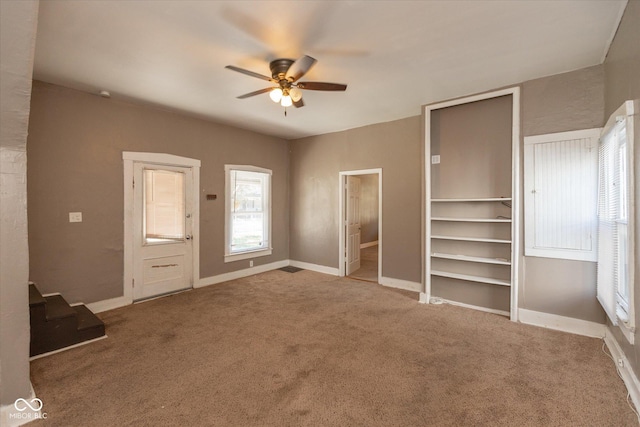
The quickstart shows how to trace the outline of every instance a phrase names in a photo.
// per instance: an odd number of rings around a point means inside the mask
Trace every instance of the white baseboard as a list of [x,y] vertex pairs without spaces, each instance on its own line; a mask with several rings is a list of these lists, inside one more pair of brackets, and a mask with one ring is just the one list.
[[338,276],[339,274],[339,269],[331,267],[314,264],[299,261],[291,260],[289,262],[290,266],[301,268],[303,269],[331,275]]
[[441,298],[437,297],[432,297],[432,299],[437,299],[443,301],[441,302],[447,304],[461,307],[485,312],[504,316],[509,317],[510,313],[507,311],[489,308],[460,302]]
[[194,284],[194,288],[199,288],[232,280],[238,279],[273,270],[290,265],[289,260],[280,261],[248,268],[205,278],[201,278],[198,282]]
[[87,304],[85,305],[94,313],[98,313],[122,307],[132,304],[134,302],[130,299],[123,296],[119,297],[110,299]]
[[518,309],[520,323],[547,328],[580,335],[598,338],[603,338],[606,334],[606,325],[594,322],[546,313],[524,309]]
[[54,292],[52,293],[42,294],[42,297],[47,298],[45,297],[58,296],[62,294],[59,292]]
[[99,341],[108,338],[106,334],[100,337],[69,346],[55,350],[45,353],[30,357],[28,361],[31,361],[49,356],[55,354],[79,347]]
[[604,340],[611,354],[617,369],[629,393],[629,395],[635,407],[640,409],[640,382],[631,367],[624,353],[611,332],[605,326],[606,330]]
[[421,283],[399,279],[381,276],[381,284],[385,286],[401,289],[417,292],[422,292],[423,286]]
[[428,304],[430,299],[429,295],[423,292],[420,292],[419,301],[420,303],[424,304]]
[[[42,411],[46,407],[43,401],[42,406],[39,410],[32,410],[22,402],[20,402],[20,407],[27,409],[24,411],[18,411],[15,406],[15,403],[0,406],[0,424],[4,427],[17,427],[38,419],[47,419],[47,413]],[[30,404],[40,404],[32,401],[37,397],[31,384],[29,396],[23,398]]]
[[378,245],[379,242],[377,240],[375,241],[369,242],[360,244],[360,248],[363,249],[374,246]]
[[[273,270],[291,265],[297,267],[304,269],[337,276],[339,273],[338,269],[330,267],[297,261],[289,260],[280,261],[222,274],[199,279],[193,286],[194,289],[241,278]],[[87,304],[86,305],[92,312],[98,313],[122,307],[133,303],[134,302],[130,299],[123,296],[115,298]]]

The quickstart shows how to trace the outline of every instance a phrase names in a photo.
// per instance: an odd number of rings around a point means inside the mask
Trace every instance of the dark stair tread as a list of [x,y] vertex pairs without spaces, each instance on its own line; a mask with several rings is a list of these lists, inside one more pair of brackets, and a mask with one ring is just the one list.
[[59,319],[76,316],[77,314],[76,310],[73,309],[61,295],[54,295],[45,297],[46,303],[46,317],[47,321]]
[[97,327],[104,327],[104,323],[92,312],[84,305],[79,305],[71,307],[77,312],[78,318],[78,331]]
[[35,285],[31,284],[29,286],[29,306],[32,307],[38,305],[42,305],[46,303],[46,300],[39,291],[36,287]]

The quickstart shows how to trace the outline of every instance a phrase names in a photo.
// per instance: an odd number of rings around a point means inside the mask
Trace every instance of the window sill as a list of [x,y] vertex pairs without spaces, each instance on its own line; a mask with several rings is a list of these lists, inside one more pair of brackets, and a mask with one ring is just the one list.
[[229,254],[225,255],[224,263],[231,262],[258,257],[267,256],[272,254],[272,248],[266,248],[268,249],[263,249],[251,251],[244,252],[235,254]]

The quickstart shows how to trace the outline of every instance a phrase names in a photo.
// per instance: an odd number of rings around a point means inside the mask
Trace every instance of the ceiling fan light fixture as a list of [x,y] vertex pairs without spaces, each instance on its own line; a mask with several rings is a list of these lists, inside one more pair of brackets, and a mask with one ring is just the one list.
[[289,94],[293,102],[299,102],[302,97],[302,91],[298,88],[294,86],[289,90]]
[[280,102],[283,97],[283,92],[281,88],[274,88],[269,94],[269,95],[272,100],[272,101],[277,103]]
[[288,95],[286,95],[282,97],[281,102],[281,106],[286,107],[290,107],[292,104],[292,97]]

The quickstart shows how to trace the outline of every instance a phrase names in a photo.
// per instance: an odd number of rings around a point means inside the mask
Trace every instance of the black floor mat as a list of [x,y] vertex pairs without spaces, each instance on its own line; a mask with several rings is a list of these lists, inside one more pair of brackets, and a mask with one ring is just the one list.
[[300,268],[291,266],[287,266],[279,269],[279,270],[291,273],[295,273],[299,271],[301,271],[304,269]]

